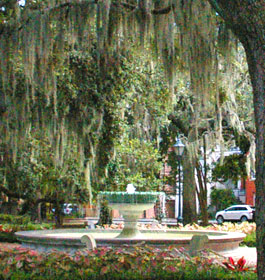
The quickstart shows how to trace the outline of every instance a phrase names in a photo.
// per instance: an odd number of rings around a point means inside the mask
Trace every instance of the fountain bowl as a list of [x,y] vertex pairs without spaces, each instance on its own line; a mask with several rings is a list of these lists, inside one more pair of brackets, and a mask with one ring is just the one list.
[[126,246],[139,246],[146,244],[158,248],[164,248],[169,246],[173,246],[177,248],[188,248],[193,235],[201,235],[206,234],[209,240],[205,246],[206,249],[210,249],[219,252],[230,251],[238,248],[239,245],[243,240],[246,234],[233,232],[210,231],[194,230],[179,230],[173,229],[161,230],[141,230],[141,235],[137,238],[120,238],[118,237],[122,230],[104,229],[57,229],[55,230],[46,230],[24,231],[18,232],[15,234],[17,238],[22,244],[23,247],[25,247],[44,252],[54,250],[66,251],[72,253],[78,250],[84,249],[86,245],[81,242],[81,236],[88,234],[92,235],[96,241],[97,247],[113,247],[118,248]]
[[112,209],[118,210],[121,215],[123,216],[124,220],[124,227],[120,234],[114,238],[137,239],[141,238],[142,233],[138,230],[137,226],[137,222],[143,212],[144,211],[149,209],[153,207],[159,195],[164,194],[160,192],[136,192],[134,186],[129,184],[126,192],[100,192],[98,196],[100,202],[104,198],[109,202],[108,206]]

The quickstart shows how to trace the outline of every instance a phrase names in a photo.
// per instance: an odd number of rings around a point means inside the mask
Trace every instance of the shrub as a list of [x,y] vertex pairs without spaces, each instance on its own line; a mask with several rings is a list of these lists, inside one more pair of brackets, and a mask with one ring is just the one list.
[[[190,258],[185,251],[171,248],[160,250],[146,246],[142,247],[132,246],[134,247],[120,249],[100,248],[93,251],[79,251],[72,255],[60,252],[54,252],[47,254],[41,254],[35,251],[17,247],[12,249],[8,248],[0,248],[0,279],[58,279],[96,279],[105,280],[110,279],[114,280],[131,279],[140,280],[149,279],[171,279],[222,280],[228,279],[233,280],[257,280],[257,275],[253,270],[249,270],[245,268],[241,270],[230,270],[230,268],[224,265],[223,261],[208,255],[204,254],[199,257]],[[244,264],[242,261],[242,269]]]
[[23,215],[19,216],[19,215],[16,216],[8,214],[0,214],[0,223],[9,223],[21,225],[28,224],[30,221],[30,217],[28,216],[21,216]]
[[1,232],[0,230],[0,242],[4,242],[13,243],[17,242],[16,235],[15,237],[14,233],[6,232]]
[[18,242],[14,233],[18,231],[35,230],[47,229],[51,229],[53,225],[49,224],[37,224],[31,223],[28,217],[20,216],[5,215],[1,215],[2,223],[0,221],[0,242],[9,242],[11,243]]
[[246,236],[241,244],[242,245],[244,245],[250,247],[256,247],[256,234],[257,233],[253,232],[251,233]]
[[211,191],[210,198],[211,196],[211,208],[213,208],[217,210],[215,211],[219,211],[224,209],[234,204],[239,204],[239,202],[231,189],[216,189],[214,186]]

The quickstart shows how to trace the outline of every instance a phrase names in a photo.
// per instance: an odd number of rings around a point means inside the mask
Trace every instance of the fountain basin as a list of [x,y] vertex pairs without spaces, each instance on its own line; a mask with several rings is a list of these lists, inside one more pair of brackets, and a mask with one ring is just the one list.
[[110,202],[108,206],[112,209],[118,210],[124,219],[124,227],[122,231],[119,235],[115,236],[115,238],[136,239],[141,237],[141,233],[137,227],[137,221],[140,217],[143,211],[147,210],[153,207],[158,197],[162,193],[156,192],[135,192],[134,186],[129,184],[127,187],[128,189],[133,188],[132,192],[100,192],[98,196],[100,202],[103,198]]
[[121,233],[121,230],[91,229],[60,229],[58,230],[47,230],[27,231],[23,231],[15,233],[16,237],[22,244],[22,246],[41,251],[50,251],[55,249],[65,251],[72,253],[78,250],[85,248],[85,244],[81,243],[81,237],[86,234],[92,235],[96,241],[97,247],[117,247],[130,246],[140,244],[147,244],[151,246],[161,248],[169,246],[174,246],[177,248],[188,248],[193,235],[200,235],[205,234],[208,236],[209,240],[205,247],[205,248],[213,250],[217,252],[230,251],[238,248],[239,244],[243,241],[245,234],[232,232],[210,231],[194,231],[169,229],[167,230],[140,230],[141,234],[139,238],[120,238],[116,237]]

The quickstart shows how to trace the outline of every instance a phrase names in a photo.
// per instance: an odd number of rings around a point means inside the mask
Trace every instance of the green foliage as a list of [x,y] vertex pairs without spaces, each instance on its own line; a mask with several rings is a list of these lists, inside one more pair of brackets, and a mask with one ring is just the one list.
[[100,211],[98,223],[97,223],[99,226],[110,225],[112,224],[112,220],[111,211],[109,207],[108,206],[108,201],[106,199],[102,198],[101,200],[100,198]]
[[78,152],[77,146],[73,141],[71,146],[68,147],[68,152],[63,154],[63,160],[58,158],[52,147],[52,143],[48,137],[40,133],[33,133],[26,138],[27,142],[23,149],[18,152],[16,161],[5,162],[6,166],[0,172],[5,179],[5,188],[19,196],[21,195],[25,200],[24,207],[23,206],[24,212],[31,211],[36,213],[36,209],[34,209],[34,203],[41,198],[54,203],[59,201],[64,202],[77,201],[82,202],[87,200],[87,192],[84,186],[84,177],[77,154]]
[[246,159],[244,155],[240,154],[232,154],[234,155],[226,156],[224,160],[223,164],[217,163],[212,172],[212,180],[215,181],[219,181],[223,182],[228,180],[230,179],[236,184],[238,180],[242,178],[246,178],[247,175],[245,163],[246,163]]
[[250,142],[248,138],[244,135],[240,135],[235,129],[234,131],[235,138],[236,144],[236,146],[239,147],[240,151],[244,154],[242,155],[246,155],[249,151],[250,146]]
[[252,233],[246,235],[246,236],[241,244],[241,245],[245,246],[243,245],[250,247],[256,247],[257,243],[256,242],[256,232],[252,232]]
[[10,242],[8,243],[18,242],[14,233],[18,231],[37,230],[48,229],[52,229],[53,225],[44,223],[40,224],[37,224],[30,222],[30,218],[27,216],[16,216],[4,214],[0,214],[0,242]]
[[216,208],[216,211],[222,210],[234,204],[238,204],[239,203],[234,194],[232,190],[233,189],[217,189],[213,187],[211,193],[210,197],[211,199],[211,206]]
[[231,280],[252,280],[257,279],[257,275],[252,271],[231,271],[225,268],[221,262],[211,257],[204,256],[193,258],[188,257],[185,252],[172,248],[166,248],[162,250],[146,246],[138,247],[137,246],[129,249],[125,248],[116,250],[111,248],[99,248],[93,251],[88,251],[78,252],[73,255],[69,255],[65,253],[54,252],[47,254],[41,254],[31,250],[19,248],[10,249],[0,248],[0,279],[85,279],[140,279],[181,279],[186,280],[191,279],[206,280],[204,279],[214,280],[228,279]]
[[30,217],[28,216],[18,216],[18,215],[16,216],[8,214],[0,214],[0,223],[9,223],[23,225],[28,224],[30,221]]
[[4,232],[13,233],[17,231],[37,230],[48,229],[52,229],[53,227],[53,225],[52,224],[44,223],[39,224],[37,223],[33,223],[30,221],[29,220],[25,221],[22,224],[19,220],[18,224],[15,216],[14,217],[13,215],[14,219],[13,221],[4,222],[0,222],[0,231]]
[[127,184],[131,183],[135,185],[137,191],[142,191],[159,190],[162,184],[162,180],[158,177],[162,168],[162,163],[160,160],[160,155],[158,150],[154,148],[151,142],[142,141],[138,139],[132,139],[124,138],[121,143],[116,145],[116,155],[115,159],[110,162],[109,167],[109,179],[106,186],[106,189],[114,190],[118,190],[125,191]]

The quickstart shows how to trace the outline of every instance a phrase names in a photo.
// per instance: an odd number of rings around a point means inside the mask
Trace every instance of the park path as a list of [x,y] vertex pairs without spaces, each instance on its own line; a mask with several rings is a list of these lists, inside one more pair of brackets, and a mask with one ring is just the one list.
[[257,253],[256,248],[252,247],[239,247],[238,249],[231,251],[226,251],[221,254],[222,255],[225,257],[231,257],[236,261],[242,257],[244,257],[246,260],[246,267],[255,267],[257,264]]

